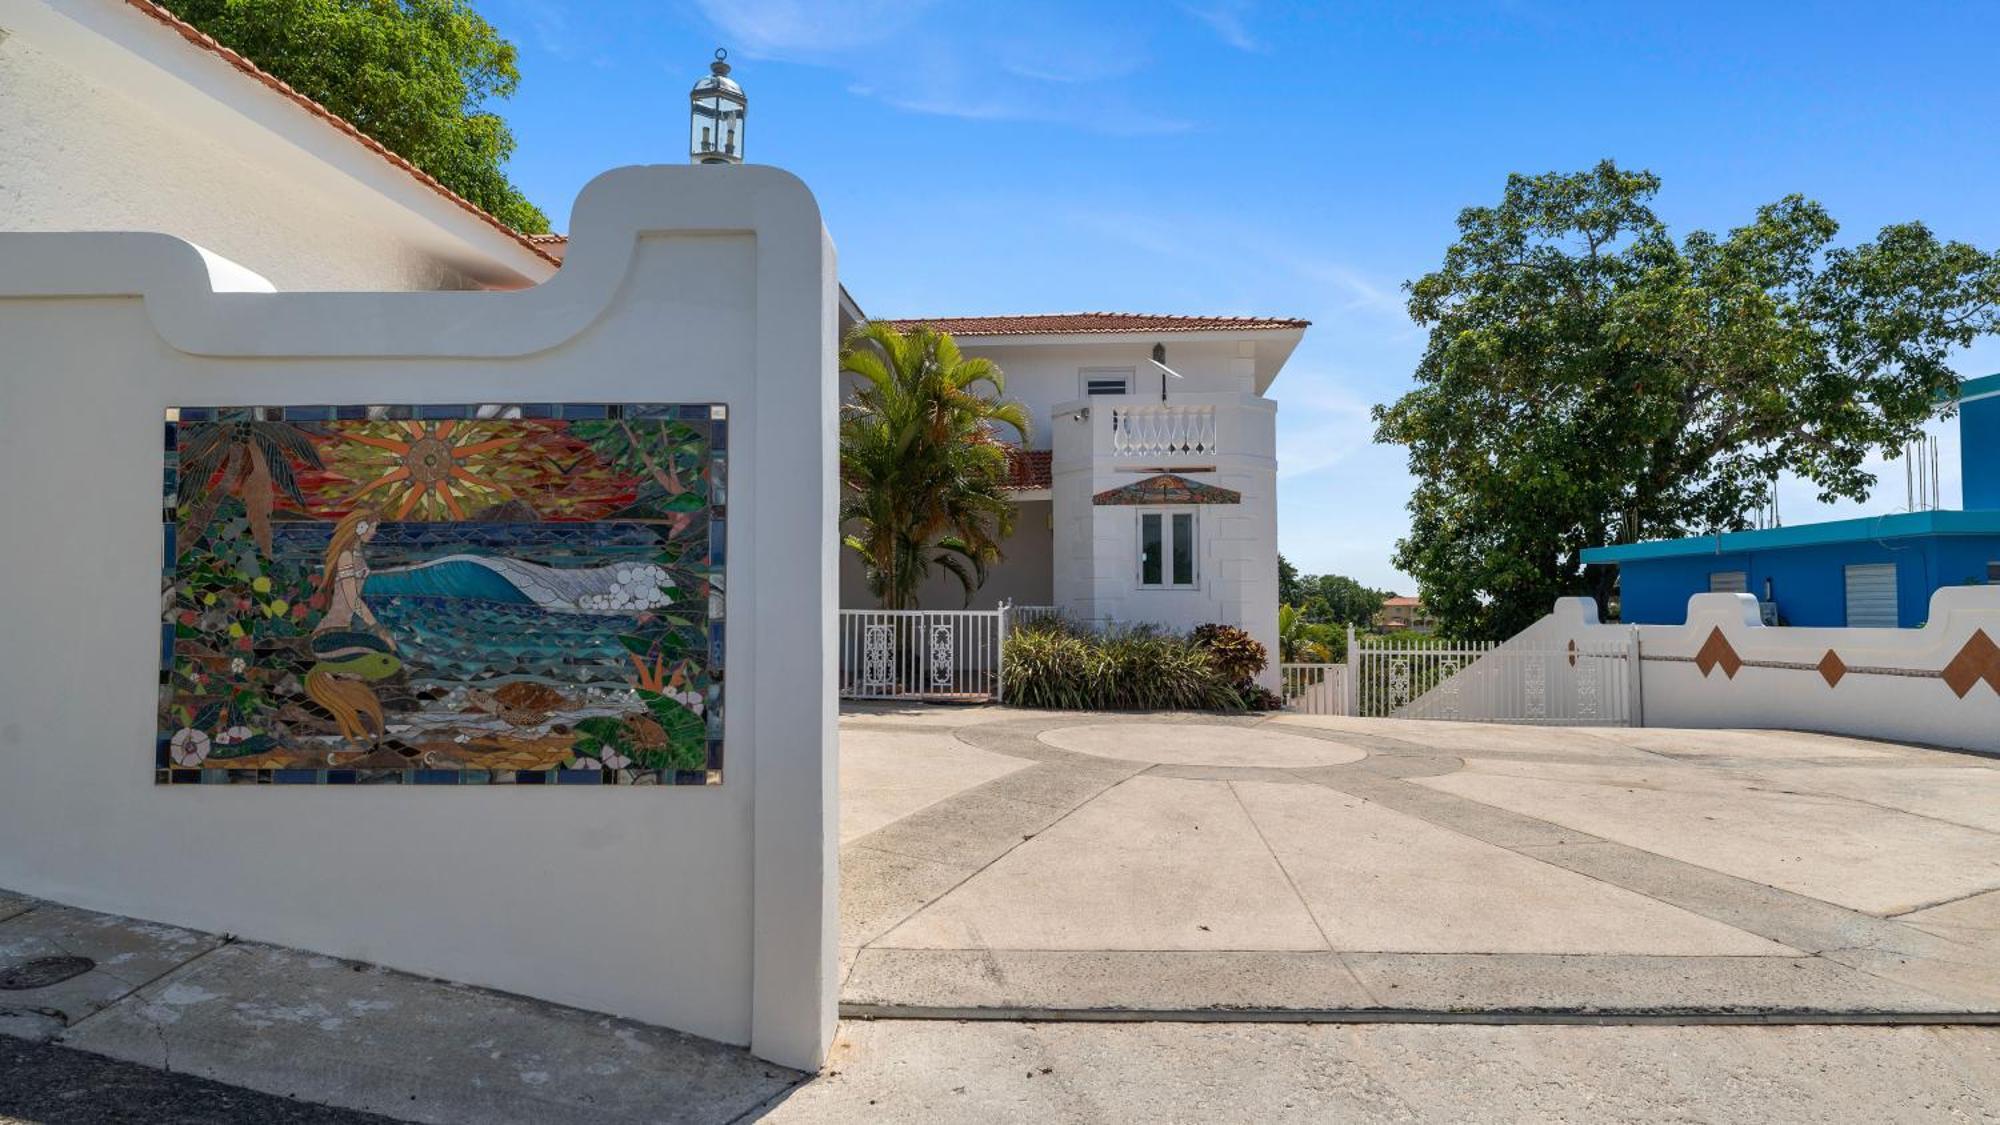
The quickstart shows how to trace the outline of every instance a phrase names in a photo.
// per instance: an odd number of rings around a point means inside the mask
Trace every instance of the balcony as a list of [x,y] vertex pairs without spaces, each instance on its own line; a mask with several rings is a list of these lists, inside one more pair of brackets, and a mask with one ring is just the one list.
[[1154,459],[1166,457],[1213,456],[1217,451],[1216,407],[1212,405],[1145,404],[1111,406],[1110,411],[1110,453],[1113,458]]
[[[1275,466],[1275,402],[1257,396],[1238,393],[1182,392],[1165,402],[1141,396],[1095,396],[1056,404],[1051,412],[1052,477],[1089,466],[1096,472],[1123,473],[1138,471],[1210,471],[1205,469],[1258,470]],[[1094,481],[1093,487],[1100,491],[1104,481]]]

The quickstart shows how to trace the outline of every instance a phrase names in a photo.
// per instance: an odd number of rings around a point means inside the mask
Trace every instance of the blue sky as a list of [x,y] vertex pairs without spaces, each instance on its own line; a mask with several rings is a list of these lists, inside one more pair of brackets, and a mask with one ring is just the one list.
[[[1657,207],[1677,231],[1745,222],[1757,205],[1796,190],[1824,202],[1857,242],[1886,223],[1921,218],[1943,236],[2000,247],[2000,154],[1989,78],[2000,5],[1486,4],[1279,5],[1242,0],[1098,4],[766,0],[618,2],[479,0],[479,9],[521,48],[521,92],[503,107],[520,141],[510,173],[561,229],[578,188],[609,166],[684,160],[687,92],[716,45],[727,46],[751,101],[749,156],[799,173],[815,190],[840,251],[842,279],[871,316],[1095,310],[1304,316],[1316,322],[1280,380],[1281,550],[1305,571],[1339,573],[1409,592],[1389,561],[1410,490],[1401,449],[1371,445],[1368,408],[1406,390],[1423,337],[1404,315],[1401,284],[1438,264],[1460,207],[1496,200],[1507,173],[1582,169],[1607,156],[1665,177]],[[1900,463],[1870,503],[1822,507],[1799,485],[1781,493],[1785,521],[1900,509],[1904,496]],[[2000,371],[2000,347],[1984,342],[1963,358],[1962,374]],[[1943,424],[1946,504],[1956,504],[1955,427]]]

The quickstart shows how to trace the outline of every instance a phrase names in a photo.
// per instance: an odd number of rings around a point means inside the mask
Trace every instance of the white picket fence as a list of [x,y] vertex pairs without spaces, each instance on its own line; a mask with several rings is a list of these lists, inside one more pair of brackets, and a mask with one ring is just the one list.
[[1407,638],[1350,637],[1349,715],[1555,725],[1633,725],[1639,722],[1641,702],[1637,632],[1627,631],[1623,637],[1585,642],[1569,641],[1559,647],[1524,642],[1460,642]]
[[840,610],[839,693],[842,698],[913,700],[947,702],[982,702],[1004,698],[1002,652],[1008,631],[1027,621],[1056,615],[1056,607],[1003,605],[995,610]]
[[1331,715],[1348,715],[1347,666],[1343,664],[1321,663],[1284,663],[1280,665],[1282,685],[1281,695],[1287,710],[1308,714]]
[[1638,725],[1642,720],[1643,698],[1636,631],[1615,639],[1564,642],[1560,647],[1514,642],[1470,642],[1409,638],[1375,638],[1350,632],[1346,664],[1281,664],[1285,707],[1298,713],[1556,725]]

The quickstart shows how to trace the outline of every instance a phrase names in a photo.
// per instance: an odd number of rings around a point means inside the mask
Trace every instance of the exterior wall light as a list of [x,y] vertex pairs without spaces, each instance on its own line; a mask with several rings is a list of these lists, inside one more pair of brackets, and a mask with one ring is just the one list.
[[743,162],[747,99],[741,87],[728,77],[731,69],[726,61],[727,51],[718,47],[710,67],[711,74],[697,82],[690,92],[690,162],[697,164],[739,164]]

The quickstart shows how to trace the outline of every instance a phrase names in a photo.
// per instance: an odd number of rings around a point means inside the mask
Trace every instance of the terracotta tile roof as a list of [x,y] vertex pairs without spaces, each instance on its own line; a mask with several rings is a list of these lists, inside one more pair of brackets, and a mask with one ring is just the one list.
[[1186,332],[1220,330],[1278,330],[1306,328],[1311,322],[1301,319],[1264,317],[1172,315],[1104,312],[892,319],[886,322],[903,330],[927,324],[957,336],[1105,334],[1132,332]]
[[1052,485],[1051,451],[1009,447],[1009,479],[1004,488],[1017,491],[1050,489]]
[[124,0],[127,4],[172,30],[192,45],[213,53],[235,68],[344,133],[456,205],[553,264],[560,264],[560,260],[536,244],[535,237],[517,232],[480,207],[459,195],[403,157],[397,154],[321,104],[309,98],[152,0]]

